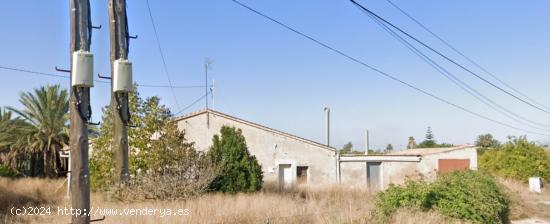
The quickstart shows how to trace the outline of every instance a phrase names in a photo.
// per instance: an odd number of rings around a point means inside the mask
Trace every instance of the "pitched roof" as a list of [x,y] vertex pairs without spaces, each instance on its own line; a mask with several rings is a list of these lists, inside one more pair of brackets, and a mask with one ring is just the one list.
[[475,146],[469,145],[459,145],[459,146],[440,148],[421,148],[409,149],[391,153],[387,153],[386,155],[410,155],[421,156],[440,153],[453,151],[457,150],[461,150],[469,148],[473,148]]
[[185,120],[193,117],[208,113],[236,122],[253,127],[266,131],[276,134],[280,135],[296,140],[322,148],[331,151],[336,151],[336,149],[321,143],[294,135],[281,131],[274,129],[252,122],[248,121],[229,115],[214,110],[208,109],[204,109],[194,112],[174,118],[175,121]]

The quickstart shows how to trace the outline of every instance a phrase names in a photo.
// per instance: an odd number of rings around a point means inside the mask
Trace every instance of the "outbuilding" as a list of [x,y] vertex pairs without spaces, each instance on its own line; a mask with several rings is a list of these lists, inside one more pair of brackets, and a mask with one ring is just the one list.
[[475,147],[467,145],[445,148],[415,149],[380,155],[340,155],[335,148],[307,139],[209,109],[206,109],[176,118],[179,130],[184,130],[187,140],[194,143],[198,151],[207,151],[212,143],[213,136],[219,133],[222,126],[228,126],[241,129],[249,150],[261,164],[265,183],[276,183],[287,187],[295,185],[320,186],[328,186],[338,184],[359,187],[367,187],[374,190],[386,189],[390,184],[400,184],[405,182],[407,178],[425,178],[432,181],[440,173],[464,169],[477,169],[477,153]]

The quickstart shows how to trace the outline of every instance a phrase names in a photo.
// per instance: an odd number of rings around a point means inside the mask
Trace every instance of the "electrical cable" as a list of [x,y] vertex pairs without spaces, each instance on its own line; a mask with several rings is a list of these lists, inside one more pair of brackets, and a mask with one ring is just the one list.
[[534,103],[540,106],[550,110],[550,107],[547,106],[537,101],[518,90],[495,75],[466,55],[441,37],[428,28],[423,24],[411,15],[390,0],[386,0],[387,2],[399,11],[418,25],[423,29],[429,33],[455,52],[471,63],[476,67],[484,72],[489,75],[500,83],[516,93],[524,97]]
[[[39,75],[44,76],[54,77],[61,78],[71,78],[68,76],[60,75],[49,73],[40,72],[23,69],[16,68],[10,67],[0,66],[0,69],[2,69],[20,72]],[[203,88],[205,87],[201,85],[187,86],[178,86],[158,85],[142,84],[138,84],[136,85],[140,87],[161,88],[177,88],[181,89],[198,88]],[[112,83],[109,81],[105,81],[97,79],[94,79],[94,82],[109,84]]]
[[146,0],[146,3],[151,23],[152,24],[155,36],[158,49],[160,53],[166,77],[167,77],[172,94],[173,94],[174,100],[178,109],[181,109],[178,102],[174,89],[172,87],[173,85],[168,71],[166,62],[164,54],[162,49],[161,46],[157,30],[150,7],[149,0]]
[[439,101],[454,107],[475,116],[509,128],[524,132],[529,133],[545,136],[550,136],[550,135],[542,133],[535,132],[521,128],[496,120],[473,111],[459,105],[451,102],[434,94],[422,89],[402,80],[395,77],[383,71],[349,55],[316,39],[289,26],[261,12],[256,10],[245,4],[239,1],[235,0],[230,0],[234,3],[254,13],[295,33],[325,48],[365,67],[385,77],[404,85]]
[[199,102],[206,97],[211,94],[211,91],[207,92],[209,93],[203,95],[184,108],[173,115],[174,116],[178,115],[179,114],[180,114],[188,109]]
[[529,119],[505,108],[481,93],[461,80],[421,51],[415,47],[409,42],[400,36],[389,27],[372,16],[373,15],[368,14],[369,16],[374,22],[400,42],[425,62],[447,78],[456,85],[477,99],[484,104],[490,107],[496,111],[504,115],[509,118],[514,120],[519,123],[539,130],[546,131],[550,131],[550,129],[546,129],[542,128],[529,124],[523,122],[515,118],[517,117],[532,124],[541,126],[550,127],[550,125],[540,123]]
[[396,30],[410,38],[443,58],[459,67],[469,73],[473,75],[484,82],[488,84],[510,96],[536,109],[545,113],[550,114],[550,111],[546,110],[523,99],[519,97],[497,85],[486,79],[474,72],[455,61],[416,38],[410,34],[391,23],[386,20],[380,16],[358,3],[354,0],[349,0],[356,6],[374,16],[381,21],[389,25]]

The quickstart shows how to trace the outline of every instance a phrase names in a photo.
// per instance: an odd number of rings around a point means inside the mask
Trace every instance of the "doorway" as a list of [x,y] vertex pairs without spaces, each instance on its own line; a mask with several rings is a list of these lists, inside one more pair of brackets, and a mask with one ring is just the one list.
[[290,188],[292,185],[292,179],[293,173],[291,169],[291,165],[289,164],[279,164],[279,185],[282,187],[286,188]]
[[367,162],[367,184],[369,189],[374,190],[376,191],[381,190],[381,162]]

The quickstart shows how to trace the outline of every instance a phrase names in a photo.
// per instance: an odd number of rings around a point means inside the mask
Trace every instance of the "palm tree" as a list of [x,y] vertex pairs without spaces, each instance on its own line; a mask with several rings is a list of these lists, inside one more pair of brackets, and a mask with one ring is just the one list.
[[21,93],[19,102],[23,105],[24,109],[20,110],[10,107],[7,108],[16,113],[32,126],[32,130],[28,134],[27,151],[32,152],[38,152],[42,154],[43,166],[43,175],[46,177],[53,177],[57,176],[57,170],[59,163],[58,151],[68,142],[68,109],[69,107],[67,90],[63,89],[58,85],[47,85],[34,90],[34,93],[30,92]]
[[31,132],[32,126],[23,120],[18,117],[12,119],[12,112],[4,109],[0,108],[0,162],[5,165],[7,165],[10,169],[16,173],[20,173],[18,169],[22,161],[27,153],[26,149],[25,144],[27,140],[26,136]]

